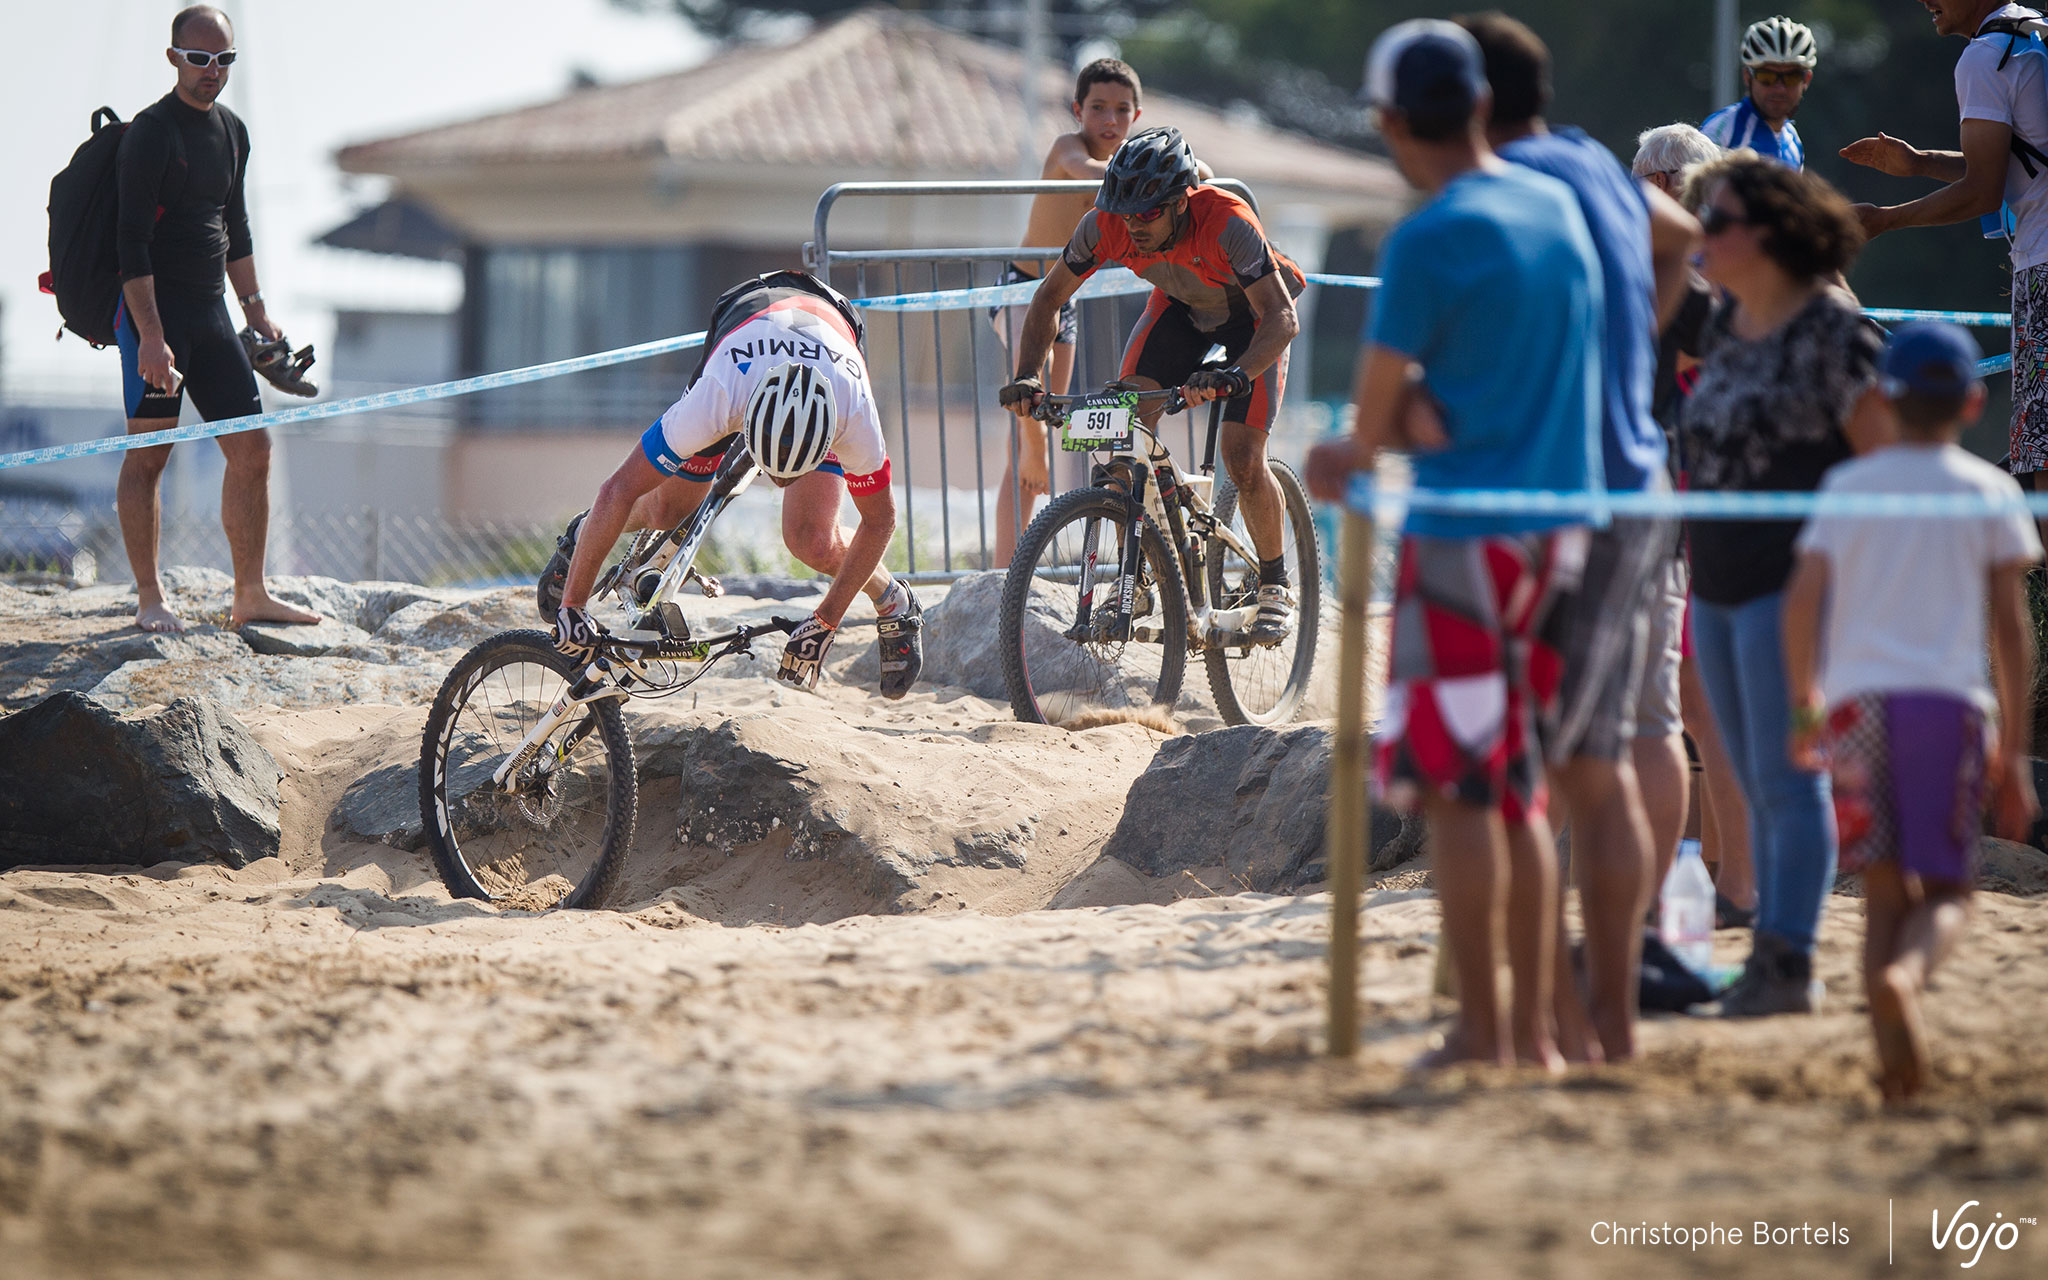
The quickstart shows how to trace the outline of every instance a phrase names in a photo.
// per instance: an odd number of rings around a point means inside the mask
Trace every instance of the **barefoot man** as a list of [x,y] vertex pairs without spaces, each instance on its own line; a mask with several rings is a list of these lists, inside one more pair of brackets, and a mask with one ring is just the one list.
[[[1587,439],[1601,415],[1602,268],[1577,200],[1564,182],[1497,157],[1484,133],[1493,103],[1475,37],[1446,21],[1417,19],[1390,28],[1373,46],[1364,87],[1396,165],[1429,200],[1388,235],[1380,260],[1383,282],[1361,354],[1355,392],[1356,434],[1321,445],[1309,456],[1310,489],[1325,500],[1340,499],[1350,472],[1370,468],[1379,448],[1411,449],[1417,488],[1582,491],[1591,477]],[[1458,982],[1461,1009],[1443,1045],[1418,1065],[1525,1062],[1561,1071],[1551,1011],[1558,882],[1536,725],[1556,695],[1559,656],[1548,635],[1552,600],[1585,556],[1585,529],[1570,516],[1454,514],[1414,510],[1407,516],[1396,583],[1389,680],[1376,750],[1386,799],[1426,813],[1448,949]],[[1495,993],[1502,938],[1513,981],[1510,1007]]]
[[[167,57],[177,72],[174,90],[138,114],[121,141],[117,162],[119,263],[124,286],[116,321],[129,434],[174,428],[186,393],[207,421],[260,413],[262,408],[247,352],[229,317],[223,294],[223,272],[232,284],[248,326],[268,342],[282,338],[266,311],[257,282],[245,198],[249,135],[241,120],[217,102],[237,55],[232,27],[224,12],[195,5],[174,17]],[[271,597],[263,580],[268,517],[269,438],[261,429],[219,437],[226,464],[220,508],[236,580],[230,622],[316,623],[320,617]],[[185,623],[165,605],[158,570],[161,479],[172,445],[128,450],[118,481],[118,513],[138,597],[137,624],[147,631],[181,631]]]

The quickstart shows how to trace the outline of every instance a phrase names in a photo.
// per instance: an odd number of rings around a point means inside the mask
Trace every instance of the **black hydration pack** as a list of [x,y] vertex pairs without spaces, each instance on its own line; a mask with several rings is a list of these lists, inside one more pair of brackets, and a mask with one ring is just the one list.
[[102,106],[91,116],[91,136],[76,150],[70,162],[51,181],[49,201],[49,270],[40,281],[43,291],[54,294],[64,326],[98,347],[115,343],[115,320],[122,287],[116,240],[118,205],[116,162],[120,142],[128,127],[111,108]]
[[777,288],[791,288],[812,294],[830,303],[852,329],[858,351],[865,357],[865,328],[860,310],[844,295],[808,272],[783,268],[741,281],[724,292],[714,303],[707,327],[707,335],[698,364],[689,382],[692,386],[700,378],[711,353],[729,330],[739,304],[760,291]]

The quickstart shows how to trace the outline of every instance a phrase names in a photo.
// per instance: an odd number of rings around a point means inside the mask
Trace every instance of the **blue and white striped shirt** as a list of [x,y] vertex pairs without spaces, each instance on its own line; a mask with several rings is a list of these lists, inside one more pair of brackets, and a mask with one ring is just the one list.
[[1774,132],[1747,96],[1737,103],[1714,113],[1702,124],[1701,129],[1712,141],[1726,149],[1747,149],[1794,170],[1803,170],[1803,146],[1795,125],[1788,119],[1780,132]]

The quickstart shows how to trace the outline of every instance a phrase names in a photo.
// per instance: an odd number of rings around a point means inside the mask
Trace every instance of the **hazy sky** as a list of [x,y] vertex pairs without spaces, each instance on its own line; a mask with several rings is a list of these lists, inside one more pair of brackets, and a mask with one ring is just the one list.
[[[318,0],[241,0],[221,5],[235,22],[238,60],[224,98],[251,129],[251,209],[257,261],[270,311],[296,342],[328,340],[333,305],[449,305],[460,291],[455,271],[306,246],[378,192],[376,186],[344,184],[331,159],[340,145],[557,96],[580,67],[609,82],[678,69],[708,55],[707,44],[674,18],[628,14],[603,0],[419,0],[397,5]],[[36,275],[47,267],[47,182],[85,137],[93,109],[109,105],[126,118],[170,89],[175,74],[164,58],[169,21],[185,0],[6,0],[7,28],[22,59],[0,83],[0,116],[14,122],[6,151],[12,178],[0,195],[0,304],[4,304],[4,378],[24,392],[39,384],[87,388],[104,377],[110,401],[119,398],[116,359],[70,336],[53,343],[59,320],[52,300],[36,292]]]

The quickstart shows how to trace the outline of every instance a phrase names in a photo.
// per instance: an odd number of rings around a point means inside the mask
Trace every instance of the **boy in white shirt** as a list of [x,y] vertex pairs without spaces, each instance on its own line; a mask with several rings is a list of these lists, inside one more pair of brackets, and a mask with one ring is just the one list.
[[[2024,580],[2043,548],[2014,479],[1958,448],[1957,439],[1981,414],[1986,394],[1975,370],[1981,353],[1967,332],[1953,325],[1916,324],[1899,330],[1885,353],[1882,385],[1898,420],[1898,442],[1834,468],[1820,487],[1821,495],[1928,494],[1988,497],[2010,503],[2009,510],[1963,518],[1815,515],[1800,537],[1801,558],[1787,591],[1783,621],[1796,763],[1831,767],[1842,870],[1864,873],[1866,923],[1864,974],[1887,1102],[1901,1102],[1924,1089],[1930,1068],[1918,1000],[1930,972],[1958,941],[1966,924],[1987,786],[1998,831],[2022,840],[2037,809],[2028,760],[2034,654]],[[1992,662],[1985,664],[1987,614]]]

